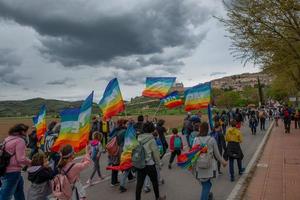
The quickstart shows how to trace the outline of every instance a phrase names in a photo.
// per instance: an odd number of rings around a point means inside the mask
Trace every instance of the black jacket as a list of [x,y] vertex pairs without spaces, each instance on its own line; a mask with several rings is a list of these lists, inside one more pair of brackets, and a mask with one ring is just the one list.
[[54,178],[54,174],[51,168],[47,168],[42,166],[33,166],[28,168],[28,180],[33,183],[38,184],[40,184],[48,181],[53,179]]

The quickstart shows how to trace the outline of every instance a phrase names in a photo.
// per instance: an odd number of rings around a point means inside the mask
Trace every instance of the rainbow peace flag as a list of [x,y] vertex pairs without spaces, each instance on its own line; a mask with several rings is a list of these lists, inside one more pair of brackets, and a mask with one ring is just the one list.
[[209,103],[210,103],[211,97],[211,83],[206,83],[204,84],[200,84],[193,87],[185,91],[184,95],[185,97],[185,109],[186,111],[197,110],[205,108],[207,108]]
[[203,147],[202,147],[199,145],[195,145],[189,152],[185,153],[182,154],[177,157],[177,165],[182,168],[185,169],[187,169],[191,171],[193,167],[197,161],[201,153],[206,153],[208,149],[207,150],[207,146]]
[[167,96],[161,100],[167,108],[171,109],[179,106],[183,104],[183,102],[181,98],[179,96],[178,91],[175,91],[171,93]]
[[39,113],[35,116],[33,118],[33,122],[36,129],[36,133],[38,140],[39,141],[44,135],[47,130],[46,117],[46,107],[44,104],[40,109]]
[[138,145],[138,142],[136,138],[136,132],[133,126],[133,124],[130,124],[127,129],[126,133],[125,134],[125,139],[123,149],[123,151],[121,155],[120,165],[118,166],[109,166],[108,165],[107,170],[113,170],[124,171],[131,168],[132,166],[132,152],[134,148]]
[[119,86],[117,78],[113,78],[115,79],[111,80],[106,88],[102,98],[99,103],[99,106],[102,112],[104,121],[105,120],[107,120],[121,112],[123,112],[125,109],[125,105],[122,96]]
[[86,99],[82,104],[80,108],[70,109],[65,110],[60,113],[61,117],[61,127],[59,135],[52,147],[52,151],[58,152],[63,145],[69,144],[73,146],[75,152],[79,152],[81,150],[86,146],[88,142],[88,138],[90,130],[91,116],[93,100],[93,91]]
[[176,77],[147,77],[146,80],[146,87],[143,92],[142,95],[146,97],[159,98],[163,98],[166,96],[173,85],[176,79]]

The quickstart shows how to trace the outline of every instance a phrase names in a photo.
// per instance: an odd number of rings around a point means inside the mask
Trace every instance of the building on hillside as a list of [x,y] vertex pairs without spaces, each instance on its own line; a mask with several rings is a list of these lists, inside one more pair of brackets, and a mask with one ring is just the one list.
[[173,92],[174,91],[178,91],[180,93],[184,93],[185,87],[184,89],[184,85],[181,81],[181,83],[175,83],[171,89],[170,91]]
[[255,87],[258,83],[258,77],[260,80],[261,84],[266,85],[270,85],[272,81],[272,77],[266,74],[262,73],[246,73],[239,75],[235,75],[218,79],[212,81],[212,87],[214,88],[226,90],[227,89],[231,89],[237,91],[242,91],[246,86]]

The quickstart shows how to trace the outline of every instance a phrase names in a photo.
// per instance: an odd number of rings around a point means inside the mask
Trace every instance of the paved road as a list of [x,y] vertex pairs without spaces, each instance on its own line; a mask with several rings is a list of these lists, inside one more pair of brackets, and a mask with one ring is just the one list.
[[[167,194],[167,199],[180,200],[194,200],[199,199],[201,188],[200,184],[196,181],[190,173],[177,167],[174,162],[172,170],[168,170],[167,166],[169,155],[164,157],[164,165],[161,173],[165,181],[165,184],[160,186],[161,194]],[[87,188],[88,199],[93,200],[109,199],[120,200],[134,200],[136,182],[127,183],[126,187],[128,190],[124,193],[120,193],[117,187],[110,187],[110,171],[106,171],[105,166],[101,165],[101,171],[106,178],[98,184],[91,186]],[[241,145],[245,156],[243,162],[245,168],[256,150],[263,137],[265,132],[258,131],[256,136],[251,135],[250,130],[247,125],[242,130],[244,137],[244,143]],[[216,200],[225,200],[232,190],[238,179],[238,175],[236,175],[236,181],[232,183],[229,180],[228,167],[222,169],[224,174],[213,180],[213,192]],[[89,176],[92,168],[91,167],[83,172],[81,176],[82,183],[85,183]],[[154,194],[152,191],[149,193],[142,193],[142,200],[154,200]],[[107,163],[107,158],[105,154],[101,159],[101,163]],[[28,183],[26,180],[25,186],[27,189]],[[236,172],[237,174],[237,166],[235,166]],[[267,128],[270,123],[267,122]]]

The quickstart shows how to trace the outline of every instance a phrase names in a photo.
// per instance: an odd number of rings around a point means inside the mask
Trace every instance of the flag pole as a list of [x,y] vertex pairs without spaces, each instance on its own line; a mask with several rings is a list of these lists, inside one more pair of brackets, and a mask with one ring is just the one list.
[[162,101],[160,99],[160,102],[158,106],[154,115],[155,118],[160,108]]

